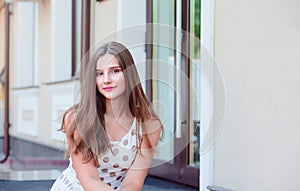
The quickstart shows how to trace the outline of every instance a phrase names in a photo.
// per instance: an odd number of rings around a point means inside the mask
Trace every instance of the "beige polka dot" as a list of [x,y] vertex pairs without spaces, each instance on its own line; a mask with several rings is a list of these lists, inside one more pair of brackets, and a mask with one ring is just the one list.
[[107,171],[109,170],[105,168],[101,170],[103,173],[109,172]]
[[112,177],[116,176],[116,173],[115,172],[111,172],[110,175],[110,177]]
[[103,160],[103,162],[107,163],[108,161],[109,163],[109,157],[104,157]]
[[119,176],[115,179],[118,181],[123,177],[121,176]]
[[134,131],[132,131],[131,134],[133,136],[137,133]]
[[136,149],[136,145],[133,145],[131,148],[132,151],[135,151]]
[[118,168],[119,166],[119,164],[117,163],[113,165],[113,168]]
[[128,159],[128,155],[125,155],[121,158],[125,161],[129,160]]
[[128,144],[128,140],[126,138],[123,142],[124,145],[126,146]]
[[117,148],[116,148],[112,151],[113,155],[117,155],[119,153],[119,149]]

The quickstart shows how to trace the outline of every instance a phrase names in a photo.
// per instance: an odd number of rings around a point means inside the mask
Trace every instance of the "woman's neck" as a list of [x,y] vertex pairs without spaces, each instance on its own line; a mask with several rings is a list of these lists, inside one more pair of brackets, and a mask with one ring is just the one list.
[[105,114],[110,118],[121,119],[119,118],[126,117],[132,117],[129,107],[129,106],[128,102],[123,100],[124,99],[117,99],[113,100],[106,100],[106,110]]

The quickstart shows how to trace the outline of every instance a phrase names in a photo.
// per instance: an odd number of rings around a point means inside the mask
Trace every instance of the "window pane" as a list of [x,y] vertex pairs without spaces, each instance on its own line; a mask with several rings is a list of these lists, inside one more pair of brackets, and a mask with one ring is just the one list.
[[153,0],[153,19],[154,23],[161,24],[172,27],[153,27],[153,44],[154,42],[153,51],[153,104],[161,119],[165,130],[165,134],[164,141],[159,142],[158,149],[155,159],[160,159],[164,161],[173,161],[174,153],[174,143],[175,109],[175,95],[174,70],[175,66],[174,59],[174,31],[169,31],[174,25],[175,20],[174,17],[174,7],[175,3],[174,0]]
[[15,86],[20,87],[24,87],[36,85],[35,67],[37,64],[38,49],[37,44],[37,34],[38,25],[37,27],[38,19],[38,4],[30,2],[19,2],[17,7],[18,11],[18,16],[17,18],[18,22],[17,26],[19,30],[17,36],[18,40],[17,49],[18,54],[17,61],[17,69],[16,82]]
[[81,62],[81,13],[82,5],[80,0],[75,0],[77,1],[73,1],[72,3],[76,2],[76,72],[78,71],[79,73],[79,70]]
[[71,56],[72,46],[71,42],[72,38],[72,11],[71,0],[63,0],[65,1],[57,0],[51,0],[51,6],[52,10],[51,13],[52,19],[51,17],[52,23],[51,27],[52,29],[52,51],[51,49],[52,55],[52,81],[58,81],[70,79],[71,75],[71,71],[72,65],[71,61],[72,55]]

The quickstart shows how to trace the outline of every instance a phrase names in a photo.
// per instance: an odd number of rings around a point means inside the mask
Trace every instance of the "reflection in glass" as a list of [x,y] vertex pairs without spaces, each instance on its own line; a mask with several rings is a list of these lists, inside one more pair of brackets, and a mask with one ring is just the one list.
[[[172,162],[174,154],[174,125],[175,109],[174,102],[175,98],[174,81],[174,73],[170,72],[170,67],[174,66],[174,52],[173,48],[174,42],[174,32],[161,30],[154,26],[153,31],[153,80],[153,103],[156,110],[164,125],[165,133],[164,141],[159,143],[158,147],[157,152],[154,158],[159,159],[164,161],[168,161]],[[154,23],[167,25],[170,26],[174,26],[174,0],[166,0],[162,1],[158,0],[153,0],[153,19]],[[163,46],[161,44],[168,44],[170,47]]]
[[190,40],[190,69],[190,78],[192,85],[190,95],[190,107],[191,119],[190,123],[191,125],[189,134],[191,138],[189,148],[189,165],[194,166],[199,168],[200,157],[199,153],[200,141],[200,100],[200,74],[201,76],[200,69],[200,34],[201,28],[200,24],[201,18],[200,20],[201,1],[195,0],[191,0],[190,21],[190,31],[191,35]]

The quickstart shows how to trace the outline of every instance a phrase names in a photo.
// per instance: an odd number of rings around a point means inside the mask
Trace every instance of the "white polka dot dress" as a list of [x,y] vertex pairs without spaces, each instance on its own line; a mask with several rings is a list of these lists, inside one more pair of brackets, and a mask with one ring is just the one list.
[[[120,190],[121,186],[126,174],[128,169],[131,165],[135,158],[136,154],[136,141],[137,137],[135,131],[136,133],[136,120],[135,117],[132,126],[128,132],[121,140],[117,141],[111,141],[112,149],[106,153],[98,157],[98,159],[100,166],[98,169],[99,179],[103,182],[111,187],[115,190]],[[72,166],[72,162],[70,157],[70,164],[68,168],[63,171],[61,175],[57,178],[50,191],[84,191],[79,181],[76,176],[76,173]]]

